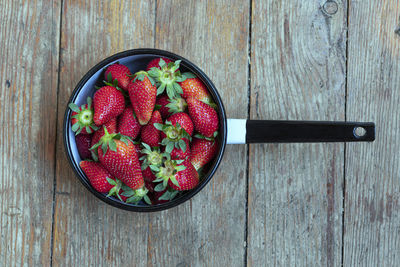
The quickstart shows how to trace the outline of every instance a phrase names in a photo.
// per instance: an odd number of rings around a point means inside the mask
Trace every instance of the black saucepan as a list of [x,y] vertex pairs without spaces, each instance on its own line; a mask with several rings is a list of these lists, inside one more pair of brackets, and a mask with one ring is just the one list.
[[220,146],[219,151],[213,162],[209,163],[205,176],[197,187],[181,194],[171,201],[166,203],[150,206],[144,203],[135,204],[126,204],[113,197],[109,197],[94,190],[79,165],[81,159],[76,148],[75,139],[70,125],[71,110],[67,107],[65,113],[63,125],[63,134],[66,153],[69,161],[78,178],[88,190],[101,200],[115,207],[132,211],[143,212],[158,211],[171,208],[182,203],[191,198],[201,190],[210,181],[217,169],[223,156],[226,144],[293,142],[338,142],[371,141],[375,140],[375,123],[345,122],[292,121],[257,120],[227,119],[222,100],[215,86],[205,73],[188,60],[180,56],[166,51],[154,49],[134,49],[119,53],[105,59],[89,70],[79,82],[73,92],[68,103],[74,102],[79,106],[83,104],[88,96],[93,96],[96,85],[101,87],[103,79],[105,67],[116,62],[127,65],[132,73],[146,68],[147,63],[152,59],[158,57],[165,57],[175,60],[181,60],[181,70],[194,72],[204,83],[212,95],[217,106],[220,124],[219,135],[218,135]]

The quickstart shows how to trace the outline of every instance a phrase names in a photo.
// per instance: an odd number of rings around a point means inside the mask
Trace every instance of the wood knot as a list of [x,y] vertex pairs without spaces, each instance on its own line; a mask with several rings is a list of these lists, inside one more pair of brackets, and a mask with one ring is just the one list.
[[325,2],[322,8],[323,12],[331,16],[337,13],[338,11],[338,4],[334,1],[328,0],[330,1]]
[[395,35],[396,33],[399,37],[400,35],[400,24],[395,30]]

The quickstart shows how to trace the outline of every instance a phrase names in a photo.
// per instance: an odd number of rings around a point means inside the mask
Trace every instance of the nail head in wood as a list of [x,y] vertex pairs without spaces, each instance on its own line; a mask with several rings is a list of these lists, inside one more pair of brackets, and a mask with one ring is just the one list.
[[338,9],[338,4],[334,1],[327,1],[323,6],[323,11],[328,15],[333,15],[337,13]]

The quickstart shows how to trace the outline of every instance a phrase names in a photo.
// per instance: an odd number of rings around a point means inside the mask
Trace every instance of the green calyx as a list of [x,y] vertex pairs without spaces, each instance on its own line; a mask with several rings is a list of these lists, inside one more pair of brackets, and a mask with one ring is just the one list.
[[180,65],[181,59],[174,62],[167,63],[161,58],[159,62],[160,69],[155,67],[151,68],[148,73],[151,77],[155,79],[156,84],[157,88],[157,95],[161,94],[166,90],[168,97],[171,99],[178,96],[183,93],[182,89],[178,82],[182,82],[187,78],[178,70]]
[[170,121],[166,121],[166,123],[164,124],[154,123],[154,127],[159,130],[164,132],[166,136],[167,137],[162,140],[161,145],[165,146],[165,152],[169,154],[170,153],[171,153],[174,148],[174,147],[180,149],[184,152],[186,151],[187,147],[186,142],[182,139],[185,138],[190,141],[191,141],[191,136],[186,132],[184,128],[179,125],[177,122],[175,127]]
[[158,192],[165,190],[168,184],[168,182],[170,179],[172,183],[178,187],[180,187],[180,186],[175,176],[178,172],[185,170],[187,168],[184,166],[178,164],[182,164],[184,160],[173,160],[169,159],[164,162],[163,166],[159,168],[161,170],[155,174],[157,179],[156,179],[152,182],[162,182],[155,187],[154,190]]
[[148,196],[147,197],[148,190],[147,188],[143,186],[142,188],[136,189],[135,190],[125,185],[122,186],[123,193],[121,193],[121,195],[127,197],[126,203],[131,203],[136,204],[143,199],[147,204],[151,205],[151,202]]
[[157,172],[161,169],[158,168],[163,164],[164,160],[168,158],[169,155],[166,153],[161,153],[159,148],[154,148],[152,151],[152,149],[148,144],[144,143],[142,143],[143,148],[144,147],[141,151],[142,154],[145,154],[139,159],[143,161],[141,168],[143,170],[147,169],[149,167],[153,172]]
[[72,129],[75,133],[75,135],[77,135],[81,133],[84,128],[88,134],[90,134],[97,130],[98,130],[98,128],[94,123],[93,118],[94,114],[94,110],[92,106],[92,100],[89,96],[87,99],[87,108],[85,104],[80,107],[78,107],[75,103],[71,103],[68,105],[71,110],[77,114],[73,115],[71,118],[78,120],[72,125]]
[[215,131],[211,137],[207,137],[199,133],[196,133],[194,136],[195,138],[208,140],[209,141],[215,141],[215,139],[218,135],[218,131]]
[[131,138],[127,136],[122,135],[118,133],[111,133],[113,134],[108,133],[107,129],[104,125],[104,134],[101,138],[99,142],[91,147],[90,150],[97,150],[97,148],[101,146],[102,152],[103,150],[103,155],[105,155],[109,149],[115,152],[117,151],[117,146],[115,140],[119,140],[123,142],[127,145],[129,145],[129,142],[133,142]]
[[160,196],[158,200],[165,200],[169,201],[173,199],[179,192],[180,191],[177,191],[171,188],[167,188],[169,189],[161,196]]
[[152,85],[156,84],[155,83],[154,79],[150,76],[148,72],[144,71],[139,71],[132,75],[133,78],[134,76],[133,82],[137,81],[135,80],[144,81],[145,77],[149,77],[148,78]]
[[115,180],[112,179],[107,177],[106,180],[107,178],[108,183],[114,186],[115,187],[111,188],[107,195],[107,197],[112,196],[116,196],[122,201],[123,201],[119,193],[121,188],[123,184],[122,183],[119,179],[115,178]]
[[169,103],[165,106],[168,107],[168,111],[173,114],[179,113],[180,112],[184,112],[187,107],[187,103],[186,102],[183,98],[179,97],[175,97],[177,98],[168,99]]

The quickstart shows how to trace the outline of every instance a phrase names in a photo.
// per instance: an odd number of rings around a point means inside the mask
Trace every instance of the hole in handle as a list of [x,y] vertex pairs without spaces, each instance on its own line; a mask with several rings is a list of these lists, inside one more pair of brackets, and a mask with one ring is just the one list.
[[356,138],[360,138],[364,137],[366,133],[366,129],[363,127],[355,127],[353,131],[353,133]]

